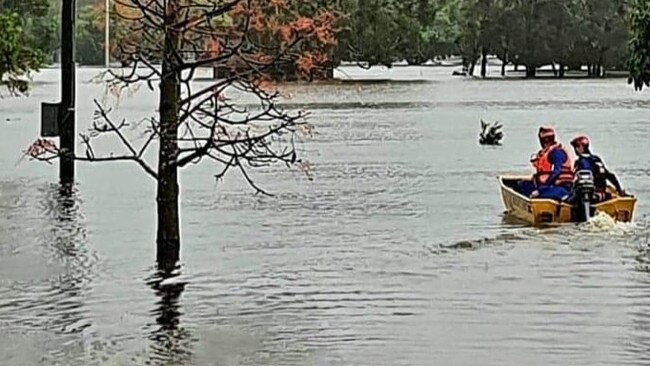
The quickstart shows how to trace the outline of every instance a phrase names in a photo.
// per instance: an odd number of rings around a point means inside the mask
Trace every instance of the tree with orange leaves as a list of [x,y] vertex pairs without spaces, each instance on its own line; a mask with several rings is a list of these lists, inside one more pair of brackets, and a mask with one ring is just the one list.
[[[245,20],[250,21],[249,39],[260,50],[258,57],[271,58],[276,58],[279,52],[283,54],[270,69],[267,74],[271,79],[285,81],[296,80],[301,78],[318,79],[330,76],[333,68],[332,57],[337,45],[336,35],[340,31],[338,24],[342,14],[335,9],[324,6],[315,7],[313,1],[305,0],[255,0],[246,11],[243,5],[239,7],[232,13],[234,22]],[[226,76],[233,72],[238,72],[239,65],[233,62],[229,65],[221,67],[222,75]],[[291,45],[291,50],[287,51],[287,45]],[[241,18],[245,13],[247,18]]]
[[[251,168],[281,163],[291,166],[305,167],[298,157],[294,145],[296,134],[310,130],[305,120],[306,112],[290,113],[277,106],[278,93],[269,88],[274,73],[289,65],[306,77],[314,77],[328,61],[328,56],[313,49],[314,44],[334,45],[334,16],[324,10],[311,17],[296,10],[297,2],[282,0],[114,0],[117,14],[128,36],[121,39],[118,56],[130,64],[130,71],[110,71],[110,90],[118,91],[137,84],[145,84],[160,97],[156,115],[139,124],[114,120],[113,113],[98,101],[93,128],[80,136],[86,152],[76,160],[93,162],[116,161],[135,161],[157,184],[157,259],[162,268],[169,268],[179,259],[180,251],[178,169],[204,161],[211,161],[220,167],[216,176],[220,180],[228,171],[237,170],[257,193],[267,193],[252,180]],[[232,71],[227,77],[207,85],[192,83],[198,68],[207,66],[231,67]],[[97,150],[94,141],[111,135],[124,145],[124,153]],[[231,94],[245,93],[257,99],[257,108],[239,106],[236,99],[227,97]],[[145,137],[141,143],[130,139],[125,130],[126,126],[140,126]],[[46,150],[36,149],[35,159],[49,160],[57,157],[58,151],[51,147]],[[147,151],[154,146],[157,150],[157,159],[149,162]]]

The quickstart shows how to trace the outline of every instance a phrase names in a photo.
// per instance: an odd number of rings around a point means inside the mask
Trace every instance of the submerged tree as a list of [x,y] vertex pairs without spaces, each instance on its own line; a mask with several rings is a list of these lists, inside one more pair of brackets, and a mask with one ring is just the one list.
[[637,0],[634,5],[632,13],[632,27],[633,37],[629,46],[630,55],[628,65],[630,72],[630,82],[633,82],[636,90],[640,90],[645,86],[650,86],[650,3],[643,0]]
[[43,65],[44,55],[25,44],[25,34],[21,26],[19,17],[16,13],[6,14],[0,13],[0,33],[2,33],[2,38],[0,38],[0,52],[3,56],[0,60],[0,85],[4,86],[12,93],[18,92],[25,93],[28,89],[28,81],[26,78],[32,70],[36,70]]
[[346,31],[342,33],[339,52],[341,60],[356,62],[362,66],[369,67],[373,65],[382,65],[390,67],[394,62],[399,61],[398,47],[402,38],[397,22],[398,11],[394,0],[359,0],[345,2],[346,24]]
[[87,65],[99,65],[104,63],[104,19],[105,13],[103,8],[98,8],[94,2],[80,1],[78,5],[76,24],[76,57],[75,61],[80,64]]
[[[120,47],[122,58],[130,63],[130,71],[123,73],[111,72],[110,87],[117,91],[136,84],[144,84],[154,91],[157,83],[159,98],[158,115],[139,125],[146,137],[138,147],[127,134],[126,127],[136,125],[131,121],[114,119],[112,111],[96,101],[97,109],[91,130],[81,135],[85,156],[76,156],[77,160],[94,162],[113,161],[131,161],[136,163],[157,183],[157,258],[160,265],[169,266],[178,261],[180,249],[178,170],[205,160],[217,163],[216,179],[220,179],[230,170],[238,170],[246,181],[259,193],[267,193],[252,180],[249,169],[281,162],[289,166],[302,164],[293,145],[297,134],[311,132],[303,111],[290,113],[277,106],[279,93],[273,89],[268,73],[282,64],[295,64],[303,74],[310,75],[328,61],[321,56],[300,52],[302,43],[322,39],[332,39],[333,15],[324,8],[311,19],[293,11],[286,0],[115,0],[128,13],[119,15],[139,37],[133,42],[126,41]],[[224,65],[233,69],[230,75],[207,85],[192,82],[200,67]],[[116,152],[98,153],[92,141],[108,135],[116,137],[124,145],[124,153]],[[30,154],[42,160],[58,158],[59,152],[49,144],[40,143]],[[275,42],[261,39],[255,33],[262,29],[274,29]],[[147,161],[149,147],[157,145],[157,162]],[[161,59],[161,67],[153,63],[152,59]]]

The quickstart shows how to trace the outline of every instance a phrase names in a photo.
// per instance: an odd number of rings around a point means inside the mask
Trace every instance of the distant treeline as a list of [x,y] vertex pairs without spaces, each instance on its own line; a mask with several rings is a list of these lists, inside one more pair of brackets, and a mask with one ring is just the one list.
[[348,29],[341,33],[338,54],[339,59],[388,65],[402,59],[414,65],[453,55],[462,56],[469,73],[474,74],[474,64],[483,59],[481,74],[485,75],[486,55],[495,55],[507,64],[522,65],[529,77],[534,77],[537,69],[544,65],[561,65],[556,70],[558,76],[563,76],[566,69],[579,69],[586,65],[590,75],[602,76],[606,70],[626,68],[628,42],[631,38],[629,20],[630,8],[629,1],[619,0],[358,0],[340,2],[348,16]]
[[[306,14],[326,8],[339,14],[337,45],[327,50],[334,68],[342,62],[357,62],[363,66],[382,65],[388,66],[404,60],[413,66],[453,56],[461,56],[469,74],[475,74],[474,65],[479,64],[476,74],[486,75],[487,55],[493,55],[505,62],[502,72],[506,72],[505,64],[513,64],[521,67],[529,77],[534,77],[538,68],[545,65],[554,65],[558,78],[566,71],[586,68],[592,77],[604,76],[606,70],[625,70],[628,53],[628,44],[631,39],[631,6],[627,0],[305,0],[288,2]],[[79,64],[96,65],[104,64],[104,0],[77,0],[77,60]],[[55,56],[58,34],[57,25],[60,0],[20,0],[24,4],[49,2],[51,10],[31,24],[31,30],[42,34],[41,23],[47,30],[46,42],[40,41],[42,47]],[[121,37],[133,37],[125,33],[116,10],[111,8],[111,56],[114,61],[120,61],[119,46]]]

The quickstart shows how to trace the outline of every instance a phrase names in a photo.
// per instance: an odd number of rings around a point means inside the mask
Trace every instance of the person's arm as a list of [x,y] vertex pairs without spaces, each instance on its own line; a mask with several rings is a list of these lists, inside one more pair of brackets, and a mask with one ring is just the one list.
[[606,174],[606,178],[613,184],[616,189],[618,193],[622,194],[625,193],[618,179],[615,174],[610,171],[606,169],[605,168]]
[[623,194],[625,193],[618,179],[615,174],[608,169],[607,168],[601,160],[601,162],[604,170],[606,179],[612,183],[619,194]]
[[550,160],[553,165],[553,171],[544,185],[549,186],[554,185],[561,172],[562,167],[568,158],[567,154],[562,149],[558,148],[551,152]]

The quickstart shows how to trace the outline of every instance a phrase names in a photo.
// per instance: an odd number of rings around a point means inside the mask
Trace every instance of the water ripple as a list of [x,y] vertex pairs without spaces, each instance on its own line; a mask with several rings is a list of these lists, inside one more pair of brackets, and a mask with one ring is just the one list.
[[[52,182],[56,169],[26,161],[16,166],[17,153],[38,134],[35,113],[41,100],[57,99],[56,83],[36,83],[33,97],[7,101],[5,109],[13,122],[4,124],[0,145],[0,345],[3,365],[448,365],[565,365],[647,364],[650,347],[650,224],[646,202],[650,194],[646,180],[650,158],[647,149],[639,149],[650,130],[647,120],[648,98],[634,92],[621,80],[483,82],[448,78],[449,70],[403,68],[384,72],[413,78],[431,78],[436,82],[317,85],[290,85],[282,91],[295,94],[283,100],[287,108],[313,110],[314,137],[300,142],[301,158],[312,162],[311,180],[301,171],[271,167],[255,170],[254,180],[277,196],[255,196],[236,175],[214,183],[215,167],[203,164],[182,171],[182,265],[172,269],[152,268],[155,246],[155,185],[129,165],[91,166],[80,164],[77,191],[61,192]],[[535,131],[542,122],[554,123],[562,136],[587,132],[639,202],[636,224],[624,227],[606,222],[535,229],[503,217],[495,175],[507,171],[529,171],[527,158],[536,145]],[[116,112],[136,121],[155,110],[156,95],[143,90],[122,102]],[[481,148],[476,143],[479,119],[505,123],[506,141],[501,148]],[[79,98],[79,129],[92,118],[92,100]],[[102,95],[97,85],[80,83],[80,95]],[[252,107],[251,100],[234,92],[228,96]],[[56,70],[44,70],[47,80],[57,80]],[[91,71],[80,69],[80,80],[89,80]]]

